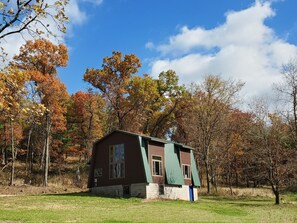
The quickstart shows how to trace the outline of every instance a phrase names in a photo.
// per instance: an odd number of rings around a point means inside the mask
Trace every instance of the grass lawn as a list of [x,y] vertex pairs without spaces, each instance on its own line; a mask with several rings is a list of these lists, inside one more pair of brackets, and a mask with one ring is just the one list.
[[297,222],[297,194],[293,194],[282,196],[282,204],[278,206],[274,205],[274,200],[271,198],[255,197],[243,198],[227,198],[211,196],[201,196],[199,201],[191,203],[184,201],[149,201],[141,199],[133,198],[126,199],[122,198],[107,198],[96,196],[92,196],[86,193],[75,193],[73,194],[37,195],[0,196],[0,222],[100,222],[198,222],[293,222]]

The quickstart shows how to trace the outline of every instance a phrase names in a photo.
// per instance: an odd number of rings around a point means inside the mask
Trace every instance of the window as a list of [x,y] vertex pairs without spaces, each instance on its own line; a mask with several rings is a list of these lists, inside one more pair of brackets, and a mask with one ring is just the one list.
[[123,196],[125,197],[129,197],[130,195],[130,185],[123,185]]
[[164,185],[159,184],[159,195],[164,195],[165,194]]
[[97,168],[95,169],[94,170],[94,177],[102,177],[103,171],[103,169],[101,168]]
[[110,169],[109,173],[110,179],[123,178],[125,177],[125,161],[124,144],[120,144],[118,145],[113,145],[109,147],[109,163]]
[[162,176],[162,157],[158,156],[152,156],[153,174],[155,176]]
[[190,176],[191,172],[190,169],[190,165],[183,165],[185,164],[182,165],[183,171],[183,175],[185,179],[191,179],[191,174]]

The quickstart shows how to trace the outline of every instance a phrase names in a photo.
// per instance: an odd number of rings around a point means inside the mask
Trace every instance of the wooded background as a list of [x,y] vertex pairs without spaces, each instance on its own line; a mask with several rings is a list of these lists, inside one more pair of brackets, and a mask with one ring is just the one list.
[[[274,85],[270,92],[277,96],[270,99],[256,98],[247,106],[240,97],[240,91],[245,84],[238,81],[226,80],[215,74],[206,75],[201,83],[194,83],[189,86],[179,85],[178,76],[173,70],[161,72],[156,80],[148,74],[137,74],[142,62],[135,54],[124,55],[117,51],[104,58],[100,68],[87,68],[82,78],[91,85],[89,89],[69,95],[65,86],[58,77],[57,67],[67,67],[68,57],[67,47],[62,44],[56,45],[49,41],[39,37],[44,33],[55,36],[49,27],[39,17],[50,17],[55,20],[62,32],[66,32],[64,24],[67,19],[63,9],[67,1],[57,1],[52,5],[47,5],[42,1],[17,1],[17,11],[11,11],[1,2],[0,7],[4,21],[0,26],[0,41],[7,36],[27,30],[36,39],[28,41],[21,47],[20,51],[0,72],[0,143],[2,172],[10,172],[9,179],[6,174],[1,174],[1,184],[15,185],[15,169],[22,165],[26,169],[21,178],[27,183],[48,186],[49,173],[58,172],[62,177],[69,157],[77,157],[77,167],[89,161],[93,142],[116,129],[124,130],[183,143],[194,148],[202,183],[210,193],[219,186],[229,186],[232,194],[232,187],[257,187],[270,184],[276,198],[276,203],[279,203],[279,194],[282,188],[296,187],[297,183],[296,165],[297,161],[296,149],[297,137],[297,60],[292,59],[282,68],[283,81]],[[39,24],[46,29],[40,31],[32,24]],[[5,62],[5,51],[0,56]],[[41,176],[42,181],[35,180]],[[20,23],[20,17],[24,22]]]

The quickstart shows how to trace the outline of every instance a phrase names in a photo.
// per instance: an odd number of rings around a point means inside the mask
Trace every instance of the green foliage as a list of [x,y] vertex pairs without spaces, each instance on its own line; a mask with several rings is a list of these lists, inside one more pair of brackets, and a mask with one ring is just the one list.
[[[192,203],[185,201],[147,201],[135,198],[126,199],[120,198],[106,198],[90,195],[86,193],[79,193],[77,194],[51,195],[33,196],[22,196],[0,197],[2,205],[0,212],[0,221],[40,222],[296,222],[297,218],[296,207],[296,203],[287,203],[281,206],[272,205],[272,199],[260,197],[252,198],[240,198],[240,199],[216,197],[203,197],[197,202]],[[295,193],[294,197],[296,200],[297,196]]]

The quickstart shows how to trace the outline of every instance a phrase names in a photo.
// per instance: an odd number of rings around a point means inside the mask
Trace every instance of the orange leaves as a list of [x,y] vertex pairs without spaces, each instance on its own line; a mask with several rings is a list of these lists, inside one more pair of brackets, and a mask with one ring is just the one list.
[[86,148],[87,152],[91,150],[92,144],[95,140],[103,136],[105,115],[104,115],[103,111],[105,107],[105,104],[101,96],[92,92],[84,92],[80,91],[71,96],[71,103],[69,103],[68,112],[68,122],[69,136],[72,140],[72,145],[79,145],[80,148]]
[[103,94],[107,94],[110,90],[117,95],[121,95],[125,93],[128,85],[133,74],[135,74],[141,66],[140,60],[133,54],[124,56],[123,60],[121,52],[113,52],[113,55],[110,57],[105,57],[103,60],[103,68],[100,70],[95,70],[94,68],[88,69],[84,75],[84,80],[89,82],[95,87],[99,88],[99,89]]
[[126,98],[128,95],[128,91],[132,77],[132,75],[136,73],[141,65],[140,60],[133,54],[125,55],[123,59],[121,52],[113,52],[113,55],[110,57],[104,57],[103,62],[102,69],[97,70],[93,68],[87,69],[84,75],[84,80],[88,82],[101,91],[103,96],[106,100],[112,113],[114,113],[116,117],[118,126],[121,130],[123,128],[123,124],[125,117],[131,109],[128,105]]
[[56,67],[63,67],[67,66],[68,58],[68,52],[66,46],[62,44],[58,45],[54,45],[54,44],[47,40],[41,39],[33,41],[28,41],[25,45],[21,47],[19,55],[14,56],[15,64],[22,69],[32,72],[33,78],[37,75],[37,71],[44,75],[46,74],[53,75],[57,74]]
[[69,97],[65,85],[56,77],[57,71],[57,67],[66,66],[68,61],[68,54],[66,46],[62,44],[56,45],[47,40],[41,39],[33,41],[28,41],[20,50],[20,54],[14,57],[15,61],[13,64],[21,69],[26,73],[30,75],[30,79],[35,82],[35,89],[40,97],[40,101],[51,115],[52,117],[52,121],[57,130],[65,130],[66,126],[66,121],[65,117],[66,111],[66,103]]

